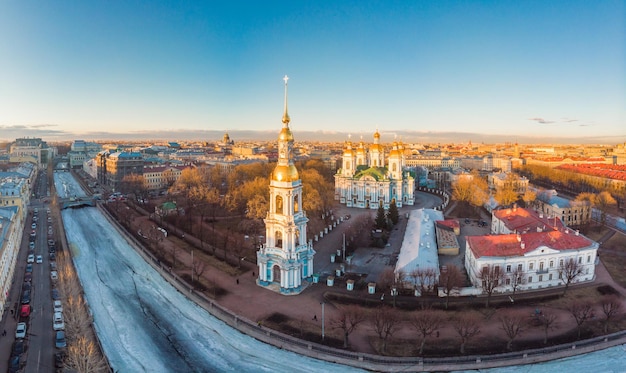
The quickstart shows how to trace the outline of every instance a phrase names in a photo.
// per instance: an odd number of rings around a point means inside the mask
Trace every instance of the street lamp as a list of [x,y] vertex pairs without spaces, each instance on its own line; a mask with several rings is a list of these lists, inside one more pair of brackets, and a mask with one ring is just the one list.
[[321,333],[322,341],[324,341],[325,333],[325,311],[324,313],[325,307],[325,303],[323,302],[321,302],[322,312],[322,326]]

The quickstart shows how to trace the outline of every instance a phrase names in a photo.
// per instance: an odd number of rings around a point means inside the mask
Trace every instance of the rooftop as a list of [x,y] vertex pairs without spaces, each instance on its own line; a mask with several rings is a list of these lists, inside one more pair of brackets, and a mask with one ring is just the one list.
[[575,250],[587,248],[593,246],[595,243],[589,239],[569,229],[563,230],[556,230],[545,232],[537,232],[522,234],[492,235],[478,236],[468,236],[467,241],[476,258],[485,257],[508,257],[523,256],[542,247],[560,251],[567,250]]

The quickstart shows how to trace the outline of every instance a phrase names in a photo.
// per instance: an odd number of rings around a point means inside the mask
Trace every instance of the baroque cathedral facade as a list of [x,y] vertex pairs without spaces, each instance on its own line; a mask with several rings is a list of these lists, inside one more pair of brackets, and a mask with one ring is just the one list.
[[408,169],[405,164],[404,147],[401,142],[394,142],[391,149],[386,156],[384,147],[380,144],[380,135],[377,130],[374,134],[374,142],[367,147],[362,140],[356,147],[350,141],[346,142],[343,152],[342,165],[335,175],[335,199],[349,207],[376,209],[382,205],[386,210],[393,202],[398,207],[414,204],[414,198],[415,178],[413,172]]
[[302,208],[302,183],[293,160],[293,149],[294,137],[289,127],[290,119],[287,109],[287,76],[285,76],[285,92],[284,111],[282,119],[283,126],[278,137],[278,159],[277,164],[270,177],[270,183],[269,210],[264,220],[266,228],[266,243],[257,251],[258,274],[257,283],[258,285],[283,294],[298,294],[303,290],[306,284],[306,279],[310,279],[313,274],[313,260],[315,252],[313,248],[312,240],[307,240],[307,225],[308,219]]

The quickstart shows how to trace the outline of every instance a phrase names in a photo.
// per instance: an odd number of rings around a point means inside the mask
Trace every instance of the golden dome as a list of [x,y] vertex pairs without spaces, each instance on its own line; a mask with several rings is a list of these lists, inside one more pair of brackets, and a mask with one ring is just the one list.
[[357,147],[357,154],[365,154],[365,149],[363,147],[359,147],[358,149]]
[[284,126],[279,134],[278,140],[281,141],[293,141],[294,139],[292,133],[289,128],[290,127]]
[[282,123],[287,124],[290,122],[290,118],[286,110],[285,111],[285,112],[282,118]]
[[378,131],[378,129],[374,134],[374,136],[373,134],[374,139],[380,139],[380,135]]
[[295,181],[299,179],[299,174],[294,164],[290,165],[277,165],[272,174],[272,180],[282,182],[290,182]]

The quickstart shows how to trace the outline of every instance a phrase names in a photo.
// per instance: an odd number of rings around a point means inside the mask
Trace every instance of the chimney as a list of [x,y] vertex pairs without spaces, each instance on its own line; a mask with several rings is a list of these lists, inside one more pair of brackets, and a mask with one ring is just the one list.
[[575,233],[576,236],[579,236],[579,230],[576,230]]
[[525,244],[526,243],[522,242],[520,244],[521,249],[525,249]]

